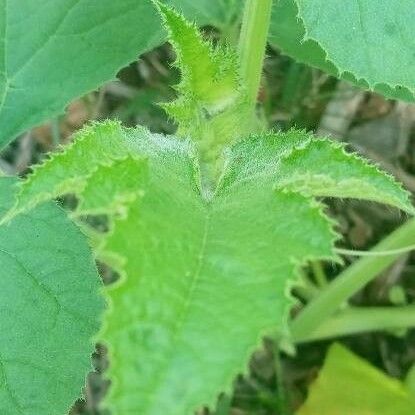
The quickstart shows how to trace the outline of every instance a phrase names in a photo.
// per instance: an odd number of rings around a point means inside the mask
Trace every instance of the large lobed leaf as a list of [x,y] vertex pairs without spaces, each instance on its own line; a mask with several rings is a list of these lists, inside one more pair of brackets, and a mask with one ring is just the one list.
[[[316,185],[320,179],[325,183],[345,181],[345,191],[340,187],[330,195],[382,200],[412,213],[407,193],[394,184],[392,179],[327,141],[316,140],[304,132],[274,133],[254,136],[224,150],[225,166],[220,182],[213,192],[201,185],[195,145],[187,141],[151,134],[142,129],[124,129],[113,121],[88,128],[68,150],[37,168],[21,188],[17,203],[9,218],[48,198],[70,191],[78,194],[83,202],[76,213],[83,215],[82,207],[94,202],[94,209],[111,214],[111,229],[98,249],[98,255],[116,267],[122,278],[106,291],[111,304],[100,339],[109,346],[111,363],[108,375],[113,383],[106,404],[117,414],[189,414],[202,405],[212,405],[219,391],[228,389],[235,375],[244,371],[248,357],[265,334],[282,335],[286,330],[288,311],[291,305],[287,290],[296,280],[296,271],[307,259],[334,258],[333,247],[336,237],[330,222],[313,196],[326,195],[326,189]],[[93,166],[86,172],[76,167],[77,145],[85,156],[92,155]],[[121,171],[119,164],[126,162],[131,175],[127,185],[109,171]],[[101,149],[96,144],[98,136],[103,140],[103,131],[108,135],[105,165],[99,163]],[[101,208],[95,205],[94,194],[106,192]],[[118,149],[111,158],[111,149],[124,148],[126,156],[120,159]],[[287,182],[288,170],[292,169],[296,182]],[[66,181],[79,184],[69,189],[61,185]],[[342,167],[349,159],[351,164],[347,170]],[[114,210],[110,194],[119,208]],[[330,158],[330,170],[323,165]],[[348,180],[353,180],[353,186],[347,186]]]
[[325,363],[316,381],[312,384],[307,401],[296,414],[299,415],[410,415],[414,413],[415,405],[415,395],[398,380],[387,376],[378,369],[374,367],[339,344],[334,344],[329,350]]
[[[0,411],[1,415],[65,415],[76,398],[80,396],[87,372],[91,369],[90,357],[94,349],[93,337],[98,333],[104,303],[99,293],[100,283],[90,250],[81,232],[69,221],[64,212],[50,203],[14,219],[9,225],[0,226]],[[13,203],[16,188],[15,179],[2,177],[0,181],[0,215],[4,214]]]

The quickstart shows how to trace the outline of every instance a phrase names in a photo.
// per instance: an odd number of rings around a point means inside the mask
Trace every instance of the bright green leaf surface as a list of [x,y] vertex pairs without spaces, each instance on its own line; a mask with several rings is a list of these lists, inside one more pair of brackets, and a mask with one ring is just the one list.
[[407,202],[410,194],[397,185],[393,177],[385,174],[380,174],[377,168],[356,155],[354,156],[346,153],[343,145],[325,140],[314,140],[313,145],[298,148],[292,152],[282,161],[278,171],[279,181],[278,187],[315,196],[337,197],[360,198],[363,194],[365,199],[396,206],[413,214],[415,209]]
[[211,42],[203,39],[197,27],[187,21],[183,16],[167,6],[159,5],[159,10],[169,34],[168,39],[173,45],[177,55],[176,65],[180,68],[182,75],[181,82],[176,88],[178,92],[179,98],[162,106],[179,127],[176,135],[186,138],[190,138],[198,143],[201,158],[205,164],[214,164],[222,150],[223,146],[249,134],[254,126],[248,109],[244,88],[240,80],[239,61],[236,50],[219,45],[213,48]]
[[308,399],[302,408],[296,413],[299,415],[413,415],[415,408],[415,399],[400,381],[387,376],[364,360],[349,351],[339,344],[335,344],[330,349],[323,368],[310,390]]
[[[107,122],[107,123],[86,128],[80,134],[75,136],[76,144],[68,147],[65,151],[56,153],[43,165],[35,167],[33,176],[36,180],[29,179],[19,194],[19,205],[12,211],[13,215],[17,214],[53,197],[72,192],[80,193],[86,185],[86,180],[98,170],[119,161],[127,159],[130,155],[127,143],[122,138],[117,122]],[[120,186],[128,186],[127,182],[120,182]],[[100,180],[98,174],[95,180]],[[94,191],[89,188],[86,192]],[[105,198],[106,194],[99,197]],[[88,210],[93,208],[88,205]],[[89,205],[95,202],[89,201]],[[71,175],[66,174],[70,171]]]
[[[402,2],[398,1],[393,4],[369,0],[341,2],[313,0],[276,0],[270,32],[270,41],[288,55],[303,63],[316,67],[333,75],[352,82],[363,88],[368,88],[392,98],[414,101],[415,79],[412,69],[415,64],[415,59],[413,55],[414,41],[413,25],[415,4],[413,0]],[[297,18],[299,11],[297,5],[300,5],[300,19]]]
[[[98,193],[104,192],[125,204],[121,215],[113,217],[111,229],[97,253],[121,272],[122,278],[108,293],[111,305],[101,339],[110,347],[111,366],[108,374],[113,382],[107,405],[117,414],[191,414],[196,407],[213,404],[219,391],[229,389],[234,375],[245,370],[248,357],[265,334],[280,334],[286,330],[287,313],[291,303],[287,294],[290,284],[295,282],[296,268],[311,258],[334,258],[332,250],[336,236],[329,221],[313,198],[314,190],[308,192],[284,182],[289,164],[303,175],[307,170],[331,180],[340,180],[345,153],[337,154],[339,148],[299,131],[253,136],[225,150],[225,169],[215,193],[201,186],[199,170],[194,144],[187,141],[150,134],[143,129],[127,130],[112,122],[87,128],[67,151],[40,166],[22,186],[16,211],[26,210],[39,200],[35,195],[43,194],[44,198],[71,191],[78,194],[86,205],[95,194],[86,191],[91,182]],[[351,167],[343,173],[344,178],[355,175],[358,185],[353,193],[346,185],[343,195],[340,187],[333,196],[368,197],[367,189],[384,201],[410,210],[407,194],[382,174],[350,155]],[[92,155],[89,173],[79,169],[75,161],[81,150],[86,159],[97,151],[97,137],[103,140],[103,132],[107,133],[108,157],[104,167]],[[325,166],[331,150],[338,165],[332,176]],[[130,157],[111,159],[111,149],[127,149]],[[118,180],[124,160],[127,164],[123,174],[132,174],[126,186]],[[100,212],[115,213],[108,198],[104,198]],[[84,185],[69,189],[58,184],[67,180]],[[377,187],[377,180],[391,184],[385,189]],[[367,174],[367,187],[363,178],[357,179],[357,174]],[[128,198],[117,198],[127,190]],[[56,177],[56,182],[51,186],[51,177]],[[320,150],[322,160],[315,159]],[[320,148],[323,142],[328,148]]]
[[[144,161],[141,162],[136,158],[129,156],[120,160],[115,160],[111,165],[102,165],[97,169],[87,178],[80,202],[76,211],[83,215],[88,214],[102,214],[125,215],[128,207],[139,196],[141,192],[137,190],[137,181],[140,176],[145,174]],[[114,177],[117,181],[115,189],[114,187]]]
[[[7,225],[0,226],[0,414],[5,415],[65,415],[76,398],[80,396],[87,372],[91,370],[90,358],[94,348],[93,338],[98,331],[104,302],[97,293],[100,287],[99,279],[91,254],[84,237],[60,209],[50,203],[16,218]],[[12,206],[16,180],[2,177],[0,181],[0,215],[4,214]]]

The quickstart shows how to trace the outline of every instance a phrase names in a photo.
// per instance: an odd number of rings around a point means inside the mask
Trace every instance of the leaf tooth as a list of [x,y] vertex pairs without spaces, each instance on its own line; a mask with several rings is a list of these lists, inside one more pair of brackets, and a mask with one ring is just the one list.
[[75,134],[72,143],[66,147],[62,147],[60,152],[52,154],[40,164],[34,167],[26,179],[18,184],[19,189],[14,206],[5,214],[0,223],[7,223],[17,215],[33,208],[40,203],[71,192],[80,193],[83,189],[89,176],[95,172],[100,166],[111,165],[114,160],[121,159],[132,153],[125,138],[120,122],[108,120],[102,123],[92,123]]
[[[400,94],[408,95],[406,97],[407,101],[414,102],[415,88],[411,89],[406,87],[401,83],[381,82],[376,82],[371,80],[359,70],[352,71],[339,65],[333,55],[328,48],[324,46],[317,36],[312,34],[314,29],[312,26],[308,27],[305,23],[301,10],[303,5],[301,1],[297,0],[294,0],[297,11],[296,18],[301,23],[304,33],[302,40],[302,43],[309,41],[315,42],[318,46],[325,54],[324,59],[336,68],[337,72],[336,76],[339,78],[343,78],[347,79],[346,75],[350,75],[359,86],[363,83],[367,85],[367,89],[372,92],[381,91],[386,87],[396,93],[399,89]],[[404,94],[404,90],[408,92],[408,94]],[[387,92],[385,96],[389,96]]]

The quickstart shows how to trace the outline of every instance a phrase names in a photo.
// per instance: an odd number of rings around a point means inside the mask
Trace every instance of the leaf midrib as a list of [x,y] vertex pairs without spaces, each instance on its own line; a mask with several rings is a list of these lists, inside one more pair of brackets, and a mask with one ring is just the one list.
[[205,210],[205,216],[204,227],[196,266],[191,281],[190,287],[186,295],[186,300],[177,320],[173,330],[173,337],[169,353],[166,354],[163,363],[163,367],[158,369],[158,374],[152,384],[157,386],[150,389],[154,392],[150,394],[150,398],[147,402],[146,409],[144,413],[148,413],[153,407],[159,391],[162,384],[165,379],[163,379],[168,371],[169,365],[174,355],[174,351],[180,336],[184,324],[188,318],[193,298],[200,280],[201,272],[204,262],[207,244],[211,221],[211,209],[210,202],[204,202],[202,195],[200,195],[201,201]]

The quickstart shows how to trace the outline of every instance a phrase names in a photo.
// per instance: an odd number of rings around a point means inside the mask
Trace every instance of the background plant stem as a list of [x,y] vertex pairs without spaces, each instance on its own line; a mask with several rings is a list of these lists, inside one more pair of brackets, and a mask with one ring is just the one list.
[[320,340],[341,336],[354,335],[359,333],[389,329],[407,329],[415,326],[415,305],[395,307],[397,306],[386,307],[355,307],[347,309],[322,322],[314,331],[303,336],[294,337],[294,341],[297,343]]
[[[361,289],[369,282],[393,263],[401,255],[389,255],[391,256],[367,257],[358,260],[344,271],[332,282],[325,288],[320,293],[314,300],[310,302],[298,316],[294,320],[291,325],[291,330],[294,338],[300,339],[309,337],[313,333],[329,318],[353,295]],[[411,219],[387,237],[372,249],[372,252],[392,250],[401,248],[415,243],[415,219]]]
[[241,63],[241,68],[242,76],[247,87],[247,93],[250,107],[254,110],[257,100],[258,92],[260,87],[263,64],[269,29],[271,16],[272,0],[246,0],[239,46],[239,51]]

